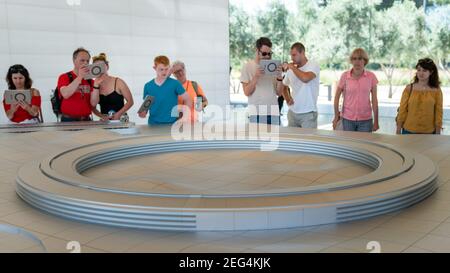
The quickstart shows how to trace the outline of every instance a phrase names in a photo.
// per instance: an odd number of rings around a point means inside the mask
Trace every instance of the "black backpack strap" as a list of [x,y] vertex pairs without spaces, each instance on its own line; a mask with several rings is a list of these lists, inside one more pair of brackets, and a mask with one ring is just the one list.
[[[67,72],[66,75],[68,76],[69,80],[69,84],[73,82],[74,78],[73,80],[73,77],[71,70],[70,72]],[[63,97],[60,92],[60,90],[58,90],[58,97],[59,95],[61,102],[59,103],[62,103]]]
[[411,95],[413,91],[413,83],[411,83],[408,97],[406,104],[406,107],[408,107],[409,102]]
[[69,80],[69,85],[73,80],[73,76],[71,71],[69,72],[67,72],[66,75],[68,76]]
[[[69,80],[69,84],[73,82],[74,78],[73,77],[72,72],[67,72],[66,75],[68,76]],[[92,79],[89,79],[87,80],[90,86],[92,87],[93,85],[93,83]]]
[[198,95],[199,97],[198,92],[198,85],[196,81],[191,81],[193,87],[197,97]]

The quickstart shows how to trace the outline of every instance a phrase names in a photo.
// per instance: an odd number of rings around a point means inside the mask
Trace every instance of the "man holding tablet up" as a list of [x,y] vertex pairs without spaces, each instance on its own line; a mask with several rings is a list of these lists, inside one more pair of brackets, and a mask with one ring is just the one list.
[[[276,67],[277,63],[275,62],[266,62],[272,59],[272,43],[269,38],[261,37],[256,42],[256,47],[255,58],[246,63],[242,68],[240,80],[243,86],[244,94],[248,97],[249,115],[249,121],[252,123],[262,123],[278,125],[280,124],[277,96],[281,95],[276,88],[276,76],[281,74],[281,67]],[[272,63],[275,67],[270,67]],[[274,68],[277,70],[271,71]]]
[[90,53],[85,49],[79,48],[73,52],[73,57],[74,69],[71,71],[60,75],[58,81],[58,92],[61,99],[61,122],[80,121],[87,121],[91,119],[92,108],[90,102],[90,96],[93,89],[93,84],[92,80],[85,80],[90,73],[88,65],[90,60]]

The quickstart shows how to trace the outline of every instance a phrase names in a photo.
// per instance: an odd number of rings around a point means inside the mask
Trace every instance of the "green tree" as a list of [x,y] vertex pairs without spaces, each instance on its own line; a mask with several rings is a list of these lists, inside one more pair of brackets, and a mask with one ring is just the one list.
[[440,69],[442,69],[447,77],[450,77],[450,73],[448,63],[450,60],[450,5],[445,6],[436,8],[430,12],[427,16],[427,25],[430,32],[430,41],[429,54],[436,62]]
[[309,0],[297,0],[297,12],[294,18],[293,27],[293,32],[295,33],[296,37],[299,41],[303,41],[307,36],[309,32],[315,31],[316,24],[319,17],[320,9],[320,4],[321,0],[317,0],[313,1]]
[[450,5],[450,0],[429,0],[428,2],[430,3],[428,4],[444,5]]
[[259,25],[260,31],[261,36],[264,36],[270,38],[273,44],[272,50],[275,54],[275,58],[280,58],[284,60],[288,59],[289,50],[291,45],[296,39],[292,31],[293,18],[291,13],[287,10],[285,5],[278,0],[274,0],[269,3],[267,9],[261,11],[257,19]]
[[340,67],[348,63],[348,57],[352,50],[358,47],[366,49],[370,54],[376,44],[373,35],[373,23],[376,5],[382,0],[367,0],[363,1],[357,0],[332,0],[327,2],[326,6],[319,11],[319,15],[314,23],[314,27],[310,27],[311,31],[308,32],[306,40],[312,55],[321,63],[329,68],[333,68]]
[[229,10],[230,14],[229,33],[230,53],[230,57],[232,66],[236,68],[240,67],[242,62],[254,56],[254,44],[256,39],[255,36],[254,26],[252,24],[252,20],[250,16],[241,8],[234,5],[230,4]]
[[377,44],[372,56],[381,66],[382,70],[385,74],[389,83],[389,93],[387,97],[392,98],[393,94],[392,84],[395,68],[402,67],[411,67],[423,53],[426,48],[427,44],[425,29],[425,17],[422,9],[416,7],[415,3],[411,1],[397,1],[391,8],[378,12],[376,19],[375,33]]

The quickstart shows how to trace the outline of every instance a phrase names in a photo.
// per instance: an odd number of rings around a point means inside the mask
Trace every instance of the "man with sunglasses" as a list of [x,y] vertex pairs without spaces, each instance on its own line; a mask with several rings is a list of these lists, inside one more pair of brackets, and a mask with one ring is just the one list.
[[[317,101],[319,93],[320,81],[319,83],[320,71],[320,67],[316,63],[309,60],[308,59],[305,54],[305,46],[299,42],[292,44],[290,53],[292,61],[291,63],[283,65],[283,71],[287,71],[283,81],[278,81],[277,88],[278,92],[282,93],[289,107],[288,116],[289,127],[311,128],[316,129],[317,127],[317,119],[318,115],[317,108]],[[288,86],[292,91],[292,98],[288,91]]]
[[[255,58],[244,65],[241,72],[241,76],[240,80],[243,86],[244,93],[248,98],[248,105],[250,122],[263,123],[279,125],[279,113],[277,97],[282,94],[277,92],[276,85],[276,77],[274,76],[264,74],[264,70],[260,65],[260,60],[270,60],[272,56],[272,43],[269,38],[261,37],[256,42],[256,47]],[[278,70],[281,75],[281,66]]]

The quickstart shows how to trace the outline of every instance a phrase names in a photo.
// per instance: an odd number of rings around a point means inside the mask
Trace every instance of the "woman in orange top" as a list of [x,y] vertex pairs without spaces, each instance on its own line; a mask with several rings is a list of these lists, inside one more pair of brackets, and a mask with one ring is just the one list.
[[[197,121],[197,115],[196,110],[199,111],[203,110],[208,104],[208,101],[200,85],[191,81],[187,80],[186,75],[186,71],[184,62],[179,61],[175,61],[172,66],[171,71],[179,82],[181,83],[183,87],[190,96],[193,102],[190,108],[191,116],[191,121]],[[201,109],[196,109],[195,105],[197,104],[197,99],[201,96],[202,102]],[[183,101],[179,96],[179,106],[183,105]],[[196,87],[193,86],[196,84]]]
[[439,77],[437,68],[434,62],[430,58],[425,58],[419,60],[416,66],[417,72],[413,83],[407,86],[403,92],[400,105],[399,112],[397,118],[397,134],[440,134],[442,129],[443,111],[443,96],[440,87]]
[[32,80],[27,69],[23,65],[17,64],[10,67],[7,73],[6,79],[8,86],[9,90],[31,90],[32,94],[31,104],[21,101],[17,103],[8,104],[3,100],[4,109],[7,116],[10,121],[14,123],[38,123],[39,110],[41,105],[41,99],[39,91],[36,89],[32,88]]

